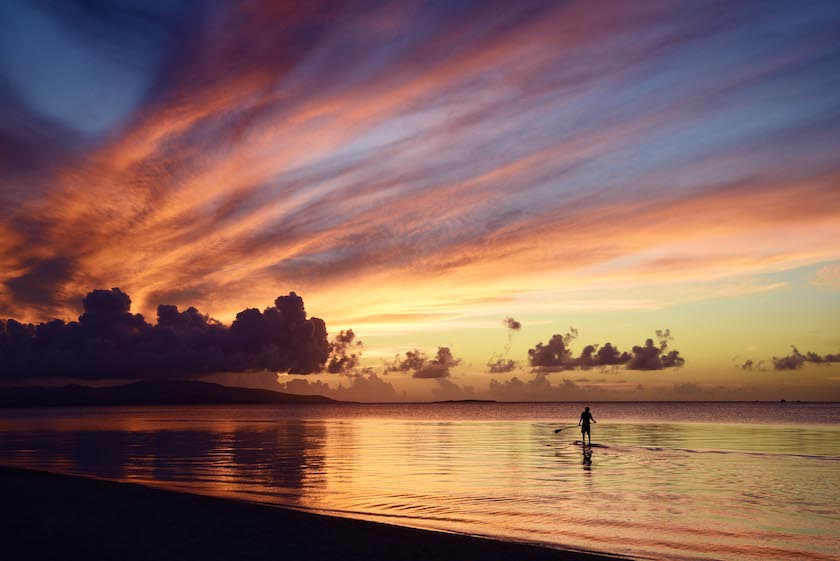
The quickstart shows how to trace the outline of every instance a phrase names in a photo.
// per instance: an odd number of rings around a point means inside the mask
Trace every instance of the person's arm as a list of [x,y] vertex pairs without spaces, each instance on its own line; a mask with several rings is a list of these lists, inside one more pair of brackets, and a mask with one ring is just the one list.
[[581,416],[579,420],[578,426],[580,426],[583,420],[583,414],[581,414]]
[[593,416],[590,415],[590,420],[593,422],[591,423],[596,423],[596,422]]

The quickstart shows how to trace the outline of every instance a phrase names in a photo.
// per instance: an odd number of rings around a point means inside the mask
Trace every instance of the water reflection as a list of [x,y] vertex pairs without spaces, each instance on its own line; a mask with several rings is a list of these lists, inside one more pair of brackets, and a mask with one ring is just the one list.
[[77,430],[54,432],[39,431],[34,433],[17,432],[5,433],[0,443],[0,459],[3,463],[105,478],[165,483],[181,483],[207,491],[223,494],[233,491],[280,496],[297,501],[305,484],[310,489],[324,482],[320,474],[324,461],[325,430],[323,424],[300,421],[283,421],[274,426],[240,426],[227,430],[197,430],[186,427],[171,427],[153,431]]
[[[135,457],[131,457],[131,470],[133,474],[143,474],[144,457],[138,453],[146,443],[149,447],[149,460],[152,478],[162,481],[182,481],[198,478],[205,469],[223,459],[219,452],[222,435],[210,431],[185,429],[180,431],[162,430],[151,432],[131,433],[137,435],[138,440],[135,449]],[[216,461],[207,461],[215,457]]]
[[587,471],[591,471],[592,461],[592,449],[584,447],[582,454],[582,461],[583,469]]
[[379,414],[383,409],[296,409],[268,408],[148,408],[29,412],[0,417],[0,463],[147,483],[195,492],[238,497],[399,524],[546,543],[658,559],[717,558],[744,560],[803,558],[828,559],[840,555],[836,531],[840,490],[840,431],[833,426],[774,425],[600,421],[597,437],[602,447],[573,444],[572,437],[554,434],[555,421],[525,419],[524,406],[467,408],[469,420],[457,420],[447,405],[434,415],[407,412]]

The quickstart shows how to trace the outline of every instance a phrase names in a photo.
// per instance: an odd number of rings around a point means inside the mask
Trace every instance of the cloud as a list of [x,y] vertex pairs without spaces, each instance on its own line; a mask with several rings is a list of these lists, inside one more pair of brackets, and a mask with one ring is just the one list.
[[692,382],[684,382],[684,383],[673,385],[673,391],[678,394],[685,395],[695,395],[699,394],[703,392],[702,388],[696,384]]
[[[519,363],[511,359],[506,359],[504,355],[498,356],[495,355],[488,361],[487,366],[490,373],[504,373],[512,371],[519,367]],[[504,348],[504,354],[509,354],[514,334],[522,329],[522,324],[511,316],[507,316],[501,321],[507,330],[507,342]]]
[[330,346],[330,358],[327,367],[327,371],[331,373],[345,373],[358,366],[361,354],[360,350],[363,345],[361,341],[357,341],[356,336],[352,329],[340,331],[336,336]]
[[520,330],[521,330],[522,326],[521,322],[517,321],[512,317],[509,316],[504,318],[502,322],[508,331],[507,332],[507,343],[505,346],[505,353],[509,353],[511,348],[512,343],[514,334]]
[[434,359],[428,359],[422,350],[415,349],[406,352],[403,359],[398,355],[394,363],[386,368],[386,372],[392,371],[413,372],[412,377],[424,379],[430,379],[445,378],[450,376],[450,369],[461,364],[463,361],[459,358],[455,358],[449,347],[439,347]]
[[632,349],[632,356],[627,363],[627,370],[658,370],[683,366],[685,361],[676,350],[668,351],[667,339],[662,339],[659,345],[655,345],[652,339],[647,339],[643,346],[634,346]]
[[439,347],[436,354],[435,358],[427,362],[420,368],[415,370],[413,374],[413,378],[422,378],[426,379],[433,378],[444,378],[450,376],[450,369],[461,364],[463,359],[453,357],[451,350],[447,347]]
[[835,289],[840,289],[840,264],[831,264],[820,268],[816,272],[813,279],[809,282],[813,285]]
[[491,358],[487,365],[489,373],[505,373],[510,372],[519,367],[519,363],[511,359],[506,359],[502,357],[493,357],[496,359]]
[[811,352],[803,354],[794,346],[792,346],[792,352],[788,355],[780,357],[773,356],[772,361],[774,369],[779,371],[786,370],[795,370],[799,369],[807,363],[823,365],[840,362],[840,354],[831,354],[821,355]]
[[725,385],[699,384],[692,382],[685,382],[673,385],[672,392],[677,395],[683,397],[710,399],[723,395],[732,399],[732,396],[736,396],[743,393],[741,387],[736,385]]
[[575,397],[590,397],[601,392],[597,387],[583,387],[571,379],[565,379],[554,385],[543,372],[537,372],[531,380],[522,380],[517,376],[505,381],[491,380],[487,394],[490,398],[508,401],[530,401],[563,400]]
[[397,391],[391,383],[386,381],[369,369],[349,378],[347,387],[342,382],[335,388],[328,384],[319,380],[309,380],[301,378],[293,378],[287,381],[278,383],[270,389],[289,393],[307,395],[322,395],[344,401],[385,402],[397,401],[405,396]]
[[317,317],[308,318],[302,298],[293,292],[277,298],[274,304],[263,311],[253,308],[240,311],[231,325],[226,326],[191,307],[183,311],[172,305],[159,305],[156,325],[146,322],[142,315],[131,313],[131,298],[119,288],[95,290],[83,298],[84,312],[76,322],[52,321],[36,325],[22,323],[12,319],[0,322],[0,379],[46,378],[53,377],[92,379],[130,379],[198,376],[218,372],[240,372],[264,370],[305,374],[323,371],[332,350],[346,353],[337,358],[337,364],[350,359],[345,351],[355,338],[351,331],[341,333],[332,346],[328,341],[325,323]]
[[432,393],[433,399],[437,401],[471,399],[477,396],[474,387],[470,386],[460,386],[446,378],[438,378],[436,381],[436,387],[432,388]]
[[655,345],[653,339],[647,339],[644,345],[632,347],[632,353],[622,352],[611,343],[586,345],[578,356],[574,356],[568,345],[578,336],[578,331],[571,327],[569,332],[564,335],[556,334],[546,343],[539,343],[528,351],[530,365],[535,369],[542,372],[549,372],[598,367],[623,365],[629,370],[658,370],[683,366],[685,361],[676,350],[668,351],[668,342],[673,339],[669,330],[656,330],[656,336],[659,342]]
[[[445,270],[456,314],[477,309],[458,297],[461,285],[483,297],[509,296],[512,284],[524,291],[553,289],[561,275],[644,265],[614,272],[629,282],[753,273],[837,259],[836,143],[830,128],[839,103],[830,86],[832,50],[817,39],[826,20],[818,10],[802,15],[792,6],[768,11],[746,4],[736,7],[737,15],[623,7],[597,13],[580,5],[559,2],[501,12],[481,3],[452,9],[444,3],[426,3],[374,29],[367,6],[326,3],[288,7],[276,2],[172,7],[108,7],[109,23],[101,23],[99,11],[51,2],[42,15],[66,34],[63,39],[30,35],[15,17],[0,18],[4,39],[0,62],[22,67],[2,69],[0,134],[3,199],[0,203],[0,283],[26,274],[39,260],[58,256],[74,268],[47,274],[66,289],[42,309],[0,290],[0,303],[30,321],[71,314],[75,298],[90,286],[120,286],[134,296],[136,310],[151,316],[158,301],[151,293],[181,288],[197,296],[167,303],[196,306],[226,320],[246,302],[272,297],[278,273],[323,302],[318,311],[333,322],[366,308],[345,304],[363,283],[390,315],[415,309]],[[764,49],[717,58],[724,37],[749,41],[757,29],[775,29],[782,21],[788,33],[771,36]],[[754,119],[750,96],[785,105],[791,76],[812,104]],[[43,117],[68,116],[110,130],[98,142],[84,143]],[[80,47],[97,63],[77,76],[66,76],[66,58]],[[118,59],[126,71],[115,90],[102,78]],[[43,173],[41,149],[63,154]],[[661,84],[650,97],[628,95],[652,83]],[[53,80],[66,84],[75,95],[56,95]],[[741,209],[755,199],[764,201],[745,216]],[[473,35],[465,42],[462,30],[477,20]],[[697,69],[697,80],[685,81],[684,68]],[[38,76],[41,89],[19,84]],[[19,41],[36,48],[35,54],[14,47]],[[720,236],[729,243],[710,243],[704,234]],[[88,107],[105,90],[107,103]],[[662,138],[671,138],[673,150],[661,150]],[[743,103],[724,103],[736,91]],[[36,52],[47,64],[33,64]]]
[[51,258],[30,260],[22,264],[25,272],[17,276],[8,279],[5,284],[9,291],[11,297],[15,302],[41,310],[48,310],[60,304],[65,296],[63,286],[72,278],[75,268],[74,262],[64,257],[53,257]]
[[528,350],[529,362],[532,367],[539,368],[545,370],[562,370],[575,367],[574,360],[571,352],[568,348],[568,344],[577,337],[578,331],[572,326],[569,332],[564,335],[554,334],[547,344],[539,343],[533,348]]
[[747,359],[744,363],[738,366],[741,370],[750,371],[754,370],[757,371],[762,371],[766,370],[764,360],[760,360],[756,362],[751,359]]

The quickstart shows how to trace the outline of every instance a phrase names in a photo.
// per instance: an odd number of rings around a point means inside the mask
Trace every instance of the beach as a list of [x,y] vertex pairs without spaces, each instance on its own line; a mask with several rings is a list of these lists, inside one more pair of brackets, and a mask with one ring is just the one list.
[[580,552],[563,551],[520,544],[308,513],[294,510],[245,502],[156,489],[136,484],[101,480],[23,469],[1,467],[0,486],[4,523],[0,532],[9,559],[38,559],[203,560],[353,560],[505,560],[600,561],[617,558]]

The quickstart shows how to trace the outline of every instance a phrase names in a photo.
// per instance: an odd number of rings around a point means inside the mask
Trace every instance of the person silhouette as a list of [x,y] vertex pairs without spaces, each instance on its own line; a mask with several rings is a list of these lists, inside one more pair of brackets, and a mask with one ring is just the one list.
[[581,414],[579,422],[579,426],[581,426],[582,435],[582,439],[581,444],[586,446],[586,436],[589,435],[589,443],[591,446],[590,420],[592,423],[596,423],[595,419],[590,412],[590,408],[587,406]]

